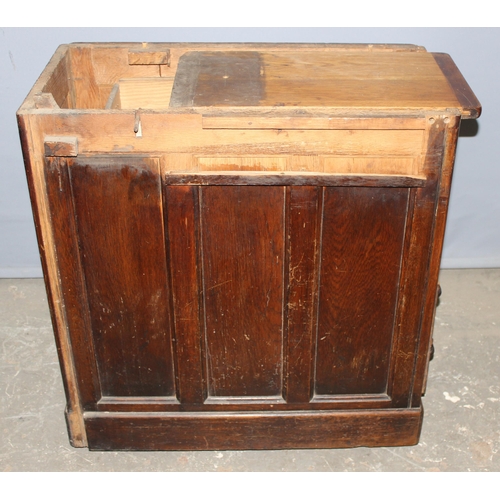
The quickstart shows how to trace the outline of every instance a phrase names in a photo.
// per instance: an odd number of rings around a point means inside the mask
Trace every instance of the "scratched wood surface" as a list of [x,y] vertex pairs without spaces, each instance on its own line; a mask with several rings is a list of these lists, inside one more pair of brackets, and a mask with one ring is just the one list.
[[320,281],[320,288],[315,389],[317,395],[331,394],[384,393],[387,387],[397,299],[399,286],[399,275],[404,236],[408,195],[408,189],[329,188],[325,191]]
[[160,175],[157,168],[146,161],[122,160],[118,164],[112,159],[101,159],[76,160],[70,167],[72,194],[78,230],[78,239],[88,302],[90,310],[92,332],[103,395],[124,396],[166,396],[174,393],[173,369],[172,364],[169,297],[161,201]]
[[263,187],[248,186],[226,187],[201,187],[201,224],[203,251],[206,343],[210,396],[281,396],[282,388],[283,307],[284,299],[284,223],[285,192],[283,187]]

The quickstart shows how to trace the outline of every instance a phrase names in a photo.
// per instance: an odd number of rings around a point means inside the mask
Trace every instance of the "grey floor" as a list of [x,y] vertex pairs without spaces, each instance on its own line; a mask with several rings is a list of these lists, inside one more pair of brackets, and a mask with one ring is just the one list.
[[334,450],[167,452],[90,452],[86,449],[73,449],[68,441],[63,413],[64,396],[43,283],[39,280],[0,280],[0,471],[192,471],[500,471],[500,269],[488,270],[446,270],[441,273],[442,297],[437,313],[434,336],[436,353],[430,367],[427,393],[424,399],[425,416],[420,444],[412,447]]

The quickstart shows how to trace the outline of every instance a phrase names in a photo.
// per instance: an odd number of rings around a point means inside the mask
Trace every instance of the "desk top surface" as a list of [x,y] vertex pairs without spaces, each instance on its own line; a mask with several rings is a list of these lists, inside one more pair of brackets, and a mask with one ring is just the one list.
[[186,52],[179,60],[170,103],[170,107],[230,107],[237,106],[322,107],[357,108],[361,110],[407,109],[414,110],[443,108],[460,109],[463,115],[479,114],[480,105],[449,56],[445,54],[432,54],[424,50],[406,51],[371,51],[354,49],[337,51],[315,50],[252,50],[198,50]]

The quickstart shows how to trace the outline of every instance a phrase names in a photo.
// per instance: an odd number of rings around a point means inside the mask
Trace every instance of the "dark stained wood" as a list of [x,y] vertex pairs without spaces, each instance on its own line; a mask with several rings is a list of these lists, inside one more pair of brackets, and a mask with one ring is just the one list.
[[354,187],[358,186],[375,187],[379,186],[388,187],[418,187],[425,184],[425,178],[416,176],[404,175],[376,175],[360,174],[356,175],[340,174],[295,173],[265,174],[249,175],[247,171],[237,175],[223,172],[211,173],[169,173],[165,178],[165,183],[171,185],[221,185],[262,186],[266,185],[271,186],[350,186]]
[[247,412],[299,411],[309,411],[369,409],[383,409],[392,407],[390,396],[383,394],[370,395],[362,394],[356,395],[316,396],[310,401],[299,403],[288,402],[284,398],[273,396],[259,397],[255,396],[243,397],[221,397],[207,396],[203,403],[180,403],[177,398],[165,397],[146,397],[142,398],[120,397],[102,397],[96,405],[98,411],[154,412],[193,412],[202,413],[207,411],[222,412]]
[[[393,370],[395,375],[389,389],[393,399],[394,408],[411,404],[411,397],[414,373],[422,325],[423,311],[427,293],[435,294],[435,290],[428,290],[429,269],[431,254],[432,242],[439,189],[439,174],[442,164],[445,145],[445,128],[442,120],[436,120],[429,129],[429,135],[426,159],[424,167],[429,179],[426,187],[415,191],[413,203],[412,219],[409,221],[408,236],[401,266],[402,271],[400,296],[401,300],[398,310],[395,357]],[[415,290],[421,291],[418,295],[412,292]]]
[[202,339],[203,326],[202,316],[204,312],[201,279],[201,271],[199,233],[199,197],[198,188],[187,186],[164,186],[167,225],[168,258],[171,280],[176,359],[176,371],[178,383],[178,398],[181,403],[202,403],[206,397],[206,386],[203,366]]
[[323,193],[321,187],[288,187],[288,222],[287,226],[288,278],[288,291],[285,309],[287,325],[286,357],[285,361],[286,385],[286,399],[288,403],[310,401],[313,393],[315,328],[317,306],[316,299],[317,295],[321,224]]
[[70,175],[81,257],[91,318],[92,332],[103,396],[170,396],[175,392],[172,361],[169,298],[161,200],[160,174],[154,161],[130,158],[83,158],[71,162]]
[[465,79],[450,56],[444,53],[433,53],[432,55],[447,79],[463,109],[463,119],[476,119],[481,115],[482,108],[480,103]]
[[285,189],[281,187],[226,187],[213,186],[201,188],[201,224],[203,248],[203,278],[205,305],[205,347],[208,370],[209,395],[214,396],[280,396],[282,391],[282,348],[284,291],[283,286],[284,222]]
[[175,79],[170,102],[170,107],[224,105],[222,106],[247,105],[258,105],[264,96],[264,78],[261,72],[262,64],[259,52],[254,51],[222,52],[199,52],[193,51],[186,54],[181,57]]
[[[422,319],[421,328],[412,393],[412,406],[417,406],[421,404],[421,397],[425,391],[428,365],[431,357],[432,350],[432,335],[436,306],[441,291],[438,281],[448,207],[455,154],[460,126],[460,118],[456,117],[445,130],[443,156],[441,165],[437,162],[429,164],[429,168],[441,171],[436,204],[437,208],[433,230],[427,289]],[[429,151],[429,157],[435,153],[435,145]],[[442,121],[439,126],[443,126]]]
[[325,191],[322,235],[320,285],[315,388],[315,393],[319,395],[332,394],[381,393],[386,391],[398,292],[400,265],[403,244],[408,194],[408,189],[329,188]]
[[224,413],[189,414],[132,414],[120,413],[115,415],[94,413],[85,414],[90,450],[205,450],[319,448],[347,448],[361,446],[403,446],[417,444],[424,410],[420,409],[351,411],[339,412],[302,412],[244,413],[232,414]]
[[65,304],[71,341],[75,345],[84,345],[88,348],[76,350],[74,354],[75,365],[83,408],[87,410],[96,408],[95,402],[101,398],[101,392],[91,327],[91,321],[79,251],[77,228],[71,194],[71,185],[66,158],[46,158],[45,176],[48,196],[58,260],[60,281]]

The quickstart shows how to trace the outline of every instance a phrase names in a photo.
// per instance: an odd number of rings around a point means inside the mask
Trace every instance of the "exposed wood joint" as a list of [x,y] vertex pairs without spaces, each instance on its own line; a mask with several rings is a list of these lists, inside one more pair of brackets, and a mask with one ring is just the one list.
[[34,100],[35,108],[39,109],[43,108],[50,109],[60,109],[52,94],[50,93],[39,93],[34,95]]
[[44,142],[44,153],[46,157],[76,157],[78,154],[78,141],[76,137],[52,136],[46,136]]

